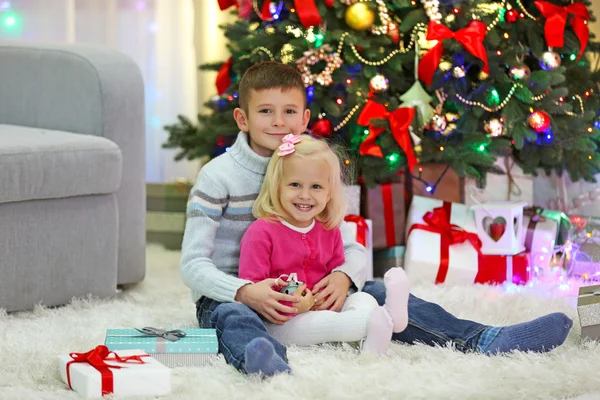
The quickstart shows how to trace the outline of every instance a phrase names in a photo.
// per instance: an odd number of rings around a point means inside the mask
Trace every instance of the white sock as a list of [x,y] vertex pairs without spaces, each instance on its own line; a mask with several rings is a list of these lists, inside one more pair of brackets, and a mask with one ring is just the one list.
[[384,282],[386,289],[386,300],[384,306],[393,320],[393,332],[397,333],[403,331],[408,326],[408,301],[410,288],[409,281],[404,269],[397,267],[389,269],[384,276]]
[[393,321],[387,310],[381,306],[379,306],[373,310],[369,319],[366,338],[362,345],[362,351],[376,355],[384,354],[387,350],[391,341],[393,326]]

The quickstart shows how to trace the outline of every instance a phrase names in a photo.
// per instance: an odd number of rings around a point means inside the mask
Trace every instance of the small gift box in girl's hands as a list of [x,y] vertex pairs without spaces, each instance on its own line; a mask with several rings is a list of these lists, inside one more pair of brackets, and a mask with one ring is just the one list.
[[171,370],[141,350],[126,350],[114,352],[109,351],[106,346],[101,345],[85,353],[75,353],[59,356],[59,368],[62,379],[70,388],[86,398],[99,398],[110,393],[120,396],[160,396],[169,394],[171,390]]

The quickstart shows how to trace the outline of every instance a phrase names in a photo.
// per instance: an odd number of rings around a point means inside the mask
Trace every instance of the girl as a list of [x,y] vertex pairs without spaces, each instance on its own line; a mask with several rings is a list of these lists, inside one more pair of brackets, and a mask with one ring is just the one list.
[[346,206],[339,159],[324,141],[305,134],[301,135],[288,134],[283,139],[283,143],[271,158],[261,190],[253,206],[253,212],[258,221],[252,223],[242,238],[240,250],[239,277],[256,282],[269,278],[279,278],[279,286],[285,286],[289,283],[283,277],[297,277],[303,284],[297,290],[297,294],[303,296],[296,317],[281,325],[267,323],[267,328],[273,337],[283,344],[309,345],[327,342],[344,342],[363,341],[361,350],[376,354],[382,354],[387,350],[393,332],[401,332],[406,328],[408,321],[407,307],[409,292],[408,280],[402,268],[393,268],[383,277],[389,302],[379,307],[374,297],[364,292],[354,293],[346,298],[341,312],[309,310],[322,303],[315,284],[344,263],[343,241],[338,226],[342,222]]

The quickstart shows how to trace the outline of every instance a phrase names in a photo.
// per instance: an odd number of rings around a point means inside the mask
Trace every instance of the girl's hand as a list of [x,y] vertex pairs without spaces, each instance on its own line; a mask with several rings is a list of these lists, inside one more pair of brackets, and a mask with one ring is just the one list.
[[307,289],[306,285],[304,284],[299,287],[294,294],[302,300],[297,306],[298,310],[297,314],[300,314],[309,311],[313,306],[315,302],[314,297],[311,291]]
[[280,303],[284,301],[294,304],[298,303],[302,300],[300,297],[281,293],[272,289],[274,286],[285,287],[288,283],[279,278],[276,279],[270,278],[259,282],[245,285],[239,288],[236,295],[235,300],[249,307],[261,315],[270,322],[274,324],[282,324],[291,319],[293,315],[284,315],[281,313],[295,314],[299,311],[297,308],[284,305]]
[[316,310],[328,310],[339,312],[342,308],[348,294],[349,289],[352,283],[349,277],[344,273],[340,271],[336,271],[326,276],[314,286],[312,291],[315,296],[315,306],[311,309]]

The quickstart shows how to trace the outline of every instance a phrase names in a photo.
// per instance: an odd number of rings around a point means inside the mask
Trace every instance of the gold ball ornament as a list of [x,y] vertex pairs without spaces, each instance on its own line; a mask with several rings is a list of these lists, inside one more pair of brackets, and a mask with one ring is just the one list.
[[501,119],[495,118],[485,122],[484,127],[485,132],[489,134],[492,137],[497,137],[502,136],[505,132],[505,127]]
[[359,31],[363,31],[369,29],[373,24],[375,20],[375,12],[364,2],[358,2],[349,6],[346,10],[345,17],[345,21],[348,26],[354,30]]
[[548,72],[557,68],[561,65],[561,58],[559,54],[552,51],[548,51],[543,53],[539,61],[540,67]]
[[369,85],[371,90],[376,93],[383,92],[387,90],[389,86],[389,82],[387,78],[383,75],[382,74],[378,74],[376,75],[370,79],[370,83]]

